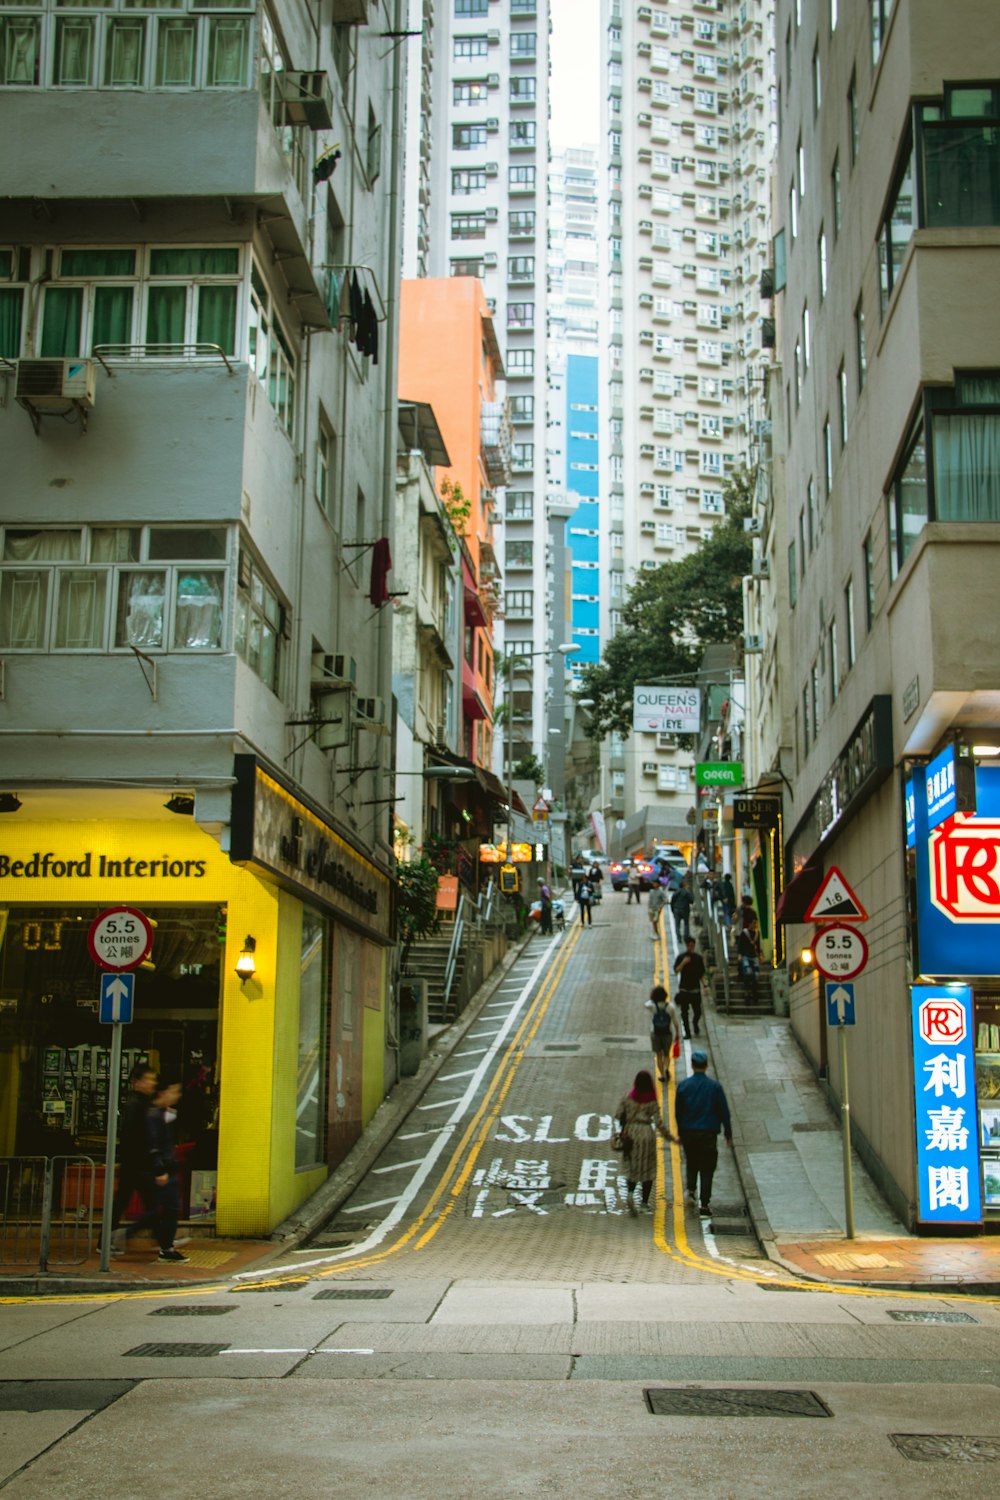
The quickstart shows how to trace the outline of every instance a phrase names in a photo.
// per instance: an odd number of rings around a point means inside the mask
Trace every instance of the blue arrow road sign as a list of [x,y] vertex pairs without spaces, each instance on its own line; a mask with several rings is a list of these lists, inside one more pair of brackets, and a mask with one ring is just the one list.
[[132,1022],[135,981],[135,973],[103,973],[100,978],[100,1003],[99,1020],[103,1023],[119,1023],[126,1024]]
[[855,996],[853,983],[836,981],[826,983],[825,989],[829,1026],[853,1026],[855,1022]]

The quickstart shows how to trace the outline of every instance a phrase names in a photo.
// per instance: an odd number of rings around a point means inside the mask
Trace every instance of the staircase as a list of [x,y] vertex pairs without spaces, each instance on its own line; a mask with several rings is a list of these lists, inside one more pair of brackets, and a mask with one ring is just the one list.
[[434,1025],[447,1025],[458,1015],[458,1000],[461,993],[461,982],[465,964],[464,943],[458,952],[454,977],[447,1006],[444,997],[445,974],[451,943],[451,933],[449,929],[444,936],[433,936],[414,943],[409,952],[406,968],[407,976],[423,978],[426,982],[428,1006],[428,1023]]
[[[729,1017],[756,1017],[773,1014],[773,1004],[767,972],[763,971],[758,975],[755,998],[752,1002],[746,997],[737,961],[731,958],[729,967],[730,989],[730,1000],[728,1012]],[[708,970],[709,983],[716,1013],[726,1016],[725,991],[721,970],[713,965]]]

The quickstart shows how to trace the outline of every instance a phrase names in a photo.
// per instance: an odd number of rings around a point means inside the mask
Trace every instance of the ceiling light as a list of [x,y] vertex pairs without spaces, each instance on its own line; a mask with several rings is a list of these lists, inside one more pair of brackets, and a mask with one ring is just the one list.
[[13,813],[19,810],[22,805],[20,798],[14,793],[10,792],[0,793],[0,813]]

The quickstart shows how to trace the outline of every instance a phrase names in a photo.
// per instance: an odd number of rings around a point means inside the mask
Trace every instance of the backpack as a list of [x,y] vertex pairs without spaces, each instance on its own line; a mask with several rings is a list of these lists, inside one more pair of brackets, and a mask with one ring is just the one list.
[[654,1009],[652,1020],[652,1028],[655,1033],[673,1033],[673,1023],[669,1011],[664,1004]]

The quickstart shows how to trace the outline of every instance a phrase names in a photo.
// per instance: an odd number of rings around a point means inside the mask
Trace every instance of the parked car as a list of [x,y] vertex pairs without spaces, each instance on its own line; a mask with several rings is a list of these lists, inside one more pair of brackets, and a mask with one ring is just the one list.
[[642,860],[613,861],[609,867],[612,889],[618,891],[627,889],[630,870],[633,866],[638,869],[640,878],[640,890],[649,890],[654,882],[655,876],[654,866],[648,861]]
[[617,891],[627,889],[630,861],[612,861],[608,868],[612,890]]

